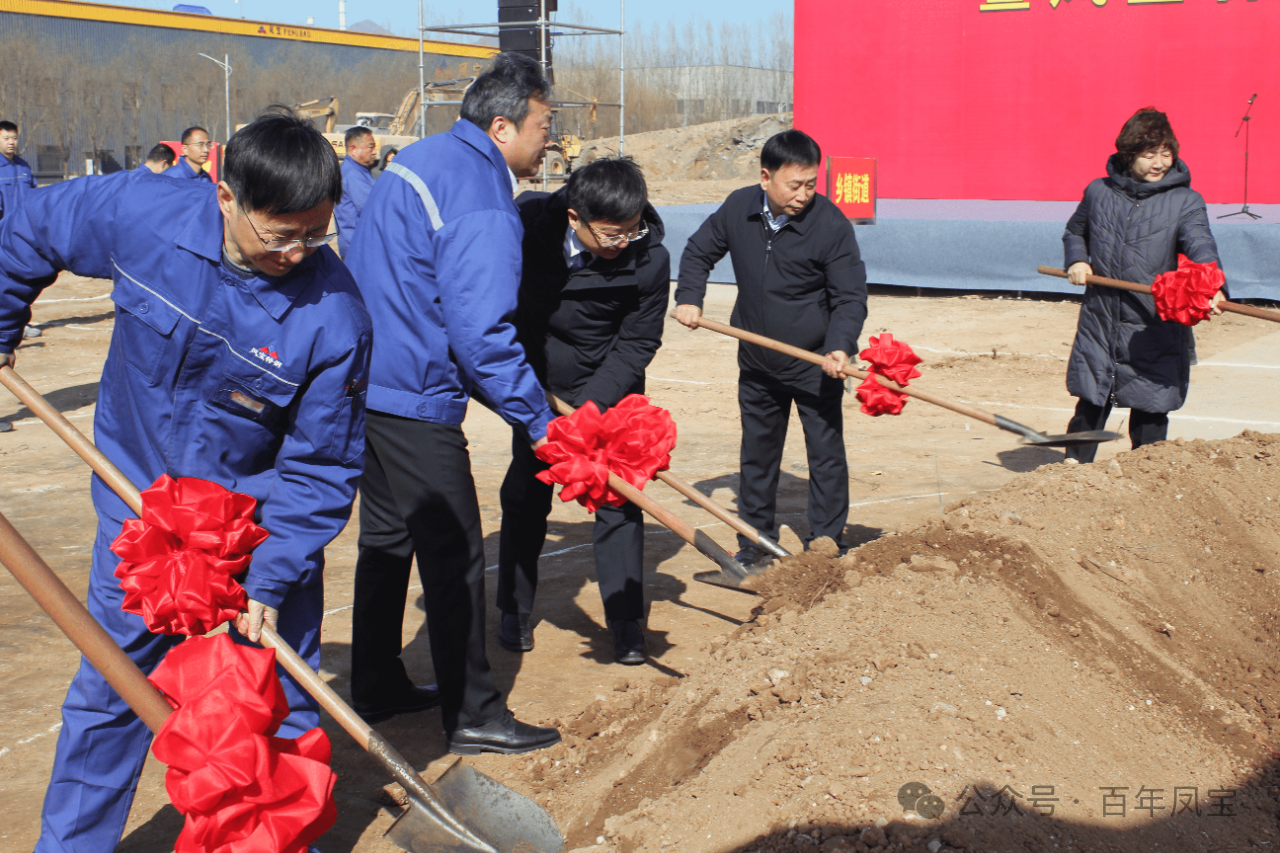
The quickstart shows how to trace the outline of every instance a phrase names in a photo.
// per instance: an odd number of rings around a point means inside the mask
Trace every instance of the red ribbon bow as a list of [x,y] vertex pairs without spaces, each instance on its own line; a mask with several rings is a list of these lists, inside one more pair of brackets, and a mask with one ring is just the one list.
[[1213,297],[1225,284],[1225,276],[1215,262],[1201,263],[1190,261],[1185,255],[1179,254],[1176,270],[1163,273],[1156,277],[1152,285],[1152,293],[1158,315],[1162,320],[1173,321],[1189,326],[1194,326],[1210,315]]
[[252,522],[256,501],[248,495],[234,493],[217,484],[194,478],[171,479],[166,473],[142,494],[142,518],[126,520],[111,548],[122,560],[115,573],[125,594],[122,610],[142,616],[150,632],[202,636],[240,613],[246,606],[246,592],[232,577],[248,567],[251,550],[268,537],[268,532]]
[[[870,363],[868,373],[882,375],[902,386],[909,385],[910,380],[922,376],[915,366],[922,361],[905,342],[894,340],[892,334],[887,332],[877,337],[869,338],[871,346],[860,352],[859,358]],[[872,375],[857,387],[856,396],[862,404],[861,411],[873,417],[885,414],[899,415],[908,400],[907,396],[878,382]]]
[[572,415],[557,418],[548,425],[547,443],[535,451],[537,457],[552,467],[535,475],[546,484],[558,483],[564,486],[560,494],[562,501],[577,500],[592,513],[603,505],[620,506],[627,500],[607,486],[610,471],[640,489],[659,472],[669,468],[671,450],[676,444],[676,426],[667,411],[652,405],[646,396],[633,393],[602,414],[594,402],[588,401]]
[[337,809],[332,795],[336,778],[330,768],[331,745],[326,734],[317,727],[295,740],[273,737],[290,710],[275,667],[274,651],[235,644],[225,632],[212,638],[194,637],[171,650],[149,678],[177,708],[157,733],[152,749],[157,758],[167,764],[166,789],[173,805],[187,817],[175,849],[178,853],[302,853],[336,822]]

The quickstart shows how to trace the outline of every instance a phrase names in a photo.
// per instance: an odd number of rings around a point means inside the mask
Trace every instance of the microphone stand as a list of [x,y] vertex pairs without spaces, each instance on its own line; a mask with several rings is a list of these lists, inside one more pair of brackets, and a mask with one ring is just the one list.
[[1239,215],[1244,215],[1256,220],[1262,218],[1260,215],[1250,212],[1247,203],[1248,173],[1250,112],[1257,95],[1255,94],[1249,99],[1246,112],[1241,121],[1241,125],[1237,130],[1233,138],[1238,138],[1242,127],[1245,133],[1246,143],[1244,159],[1244,200],[1241,210],[1231,213],[1218,216],[1217,218],[1221,219]]

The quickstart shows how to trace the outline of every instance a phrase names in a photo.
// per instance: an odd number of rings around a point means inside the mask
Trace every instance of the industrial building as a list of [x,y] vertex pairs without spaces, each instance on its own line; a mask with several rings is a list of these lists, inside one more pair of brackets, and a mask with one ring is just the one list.
[[[332,95],[340,102],[338,121],[351,123],[356,111],[393,112],[407,91],[418,84],[419,42],[413,38],[65,0],[0,0],[0,38],[5,46],[4,70],[0,78],[0,116],[21,125],[23,154],[44,178],[83,173],[89,160],[96,172],[133,168],[156,141],[177,139],[185,126],[206,126],[215,140],[227,139],[227,82],[232,128],[273,103],[289,105]],[[426,80],[473,76],[496,51],[492,47],[432,40],[424,43]],[[221,66],[200,54],[227,61],[233,70],[228,81]]]

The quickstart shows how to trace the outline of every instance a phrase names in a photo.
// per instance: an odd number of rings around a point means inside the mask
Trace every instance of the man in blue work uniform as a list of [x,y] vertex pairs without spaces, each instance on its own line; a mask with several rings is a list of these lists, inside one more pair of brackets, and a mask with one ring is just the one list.
[[[93,433],[100,448],[141,488],[161,476],[203,478],[259,500],[258,519],[271,535],[257,548],[243,583],[250,601],[235,623],[237,639],[258,640],[265,620],[314,667],[319,666],[324,549],[349,519],[363,458],[364,402],[372,328],[351,275],[331,251],[323,251],[332,211],[342,192],[338,160],[328,142],[310,124],[291,115],[269,114],[238,131],[227,146],[225,177],[216,190],[135,171],[69,182],[31,193],[21,213],[0,223],[0,351],[10,364],[33,300],[64,269],[89,277],[113,278],[116,321],[100,387]],[[151,735],[92,666],[83,661],[67,696],[37,852],[110,851],[120,841]],[[89,610],[146,673],[183,637],[151,634],[138,616],[121,611],[123,593],[113,573],[119,561],[108,549],[132,512],[95,476],[91,492],[99,520],[89,586]],[[294,738],[319,724],[316,704],[287,676],[283,680],[291,711],[279,734]]]
[[168,178],[203,180],[211,182],[211,176],[203,169],[209,158],[212,143],[206,130],[197,126],[186,129],[182,135],[183,156],[171,167],[163,173]]
[[135,169],[149,171],[155,174],[162,174],[175,164],[175,154],[172,148],[164,143],[158,143],[149,152],[144,162],[138,165]]
[[0,182],[0,219],[15,214],[20,207],[26,193],[36,188],[36,183],[30,166],[24,159],[18,156],[19,130],[17,125],[9,121],[0,121]]
[[[550,87],[536,61],[505,52],[469,87],[453,129],[405,147],[373,187],[347,262],[365,294],[376,333],[370,376],[367,465],[361,484],[360,532],[353,617],[351,690],[354,708],[372,722],[439,703],[452,753],[525,752],[559,742],[555,729],[530,726],[515,719],[493,681],[485,649],[484,547],[477,496],[461,424],[473,389],[532,443],[542,443],[551,414],[542,390],[517,341],[512,323],[520,280],[522,225],[512,198],[517,176],[533,176],[549,143]],[[400,659],[403,616],[411,565],[416,553],[424,594],[431,651],[439,690],[414,686]]]
[[346,131],[344,141],[346,155],[342,162],[343,196],[336,209],[335,216],[339,231],[338,244],[340,256],[346,258],[352,241],[357,231],[359,218],[374,184],[374,179],[371,169],[376,160],[377,145],[373,133],[366,127],[353,127]]

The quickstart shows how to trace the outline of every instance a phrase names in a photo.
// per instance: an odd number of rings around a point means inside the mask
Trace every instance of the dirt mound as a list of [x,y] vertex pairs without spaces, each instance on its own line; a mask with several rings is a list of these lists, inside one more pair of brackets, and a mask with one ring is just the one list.
[[683,679],[622,681],[573,718],[560,720],[566,742],[550,751],[485,766],[545,804],[567,834],[570,846],[625,851],[769,851],[1226,850],[1276,842],[1277,776],[1268,743],[1279,743],[1275,605],[1280,592],[1280,437],[1247,432],[1231,441],[1170,442],[1125,453],[1107,465],[1047,465],[982,498],[959,501],[935,522],[905,535],[888,535],[836,559],[833,548],[781,560],[762,580],[755,618],[709,645],[704,663]]
[[[758,178],[760,148],[769,137],[792,126],[792,113],[772,114],[626,135],[625,151],[641,165],[649,181],[731,179],[748,183]],[[619,148],[617,136],[584,141],[580,162],[587,163],[599,157],[615,154]]]

